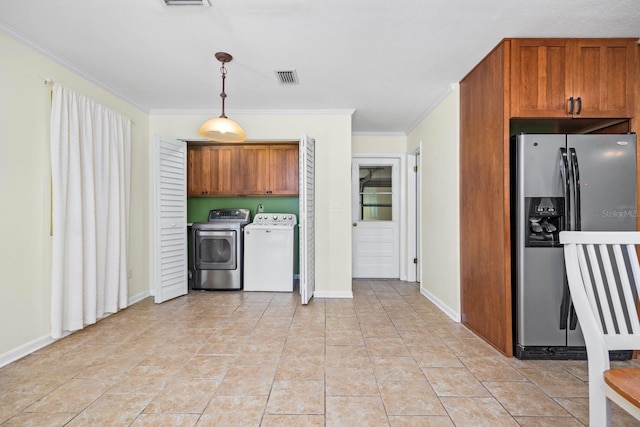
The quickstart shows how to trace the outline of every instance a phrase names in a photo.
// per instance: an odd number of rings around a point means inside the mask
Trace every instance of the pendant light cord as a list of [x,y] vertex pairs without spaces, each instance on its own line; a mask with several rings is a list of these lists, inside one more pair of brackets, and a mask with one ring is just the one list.
[[222,77],[222,91],[220,95],[220,96],[222,100],[222,113],[220,117],[223,118],[228,118],[225,114],[225,99],[227,96],[225,92],[225,80],[227,72],[224,62],[223,62],[221,67],[220,69]]

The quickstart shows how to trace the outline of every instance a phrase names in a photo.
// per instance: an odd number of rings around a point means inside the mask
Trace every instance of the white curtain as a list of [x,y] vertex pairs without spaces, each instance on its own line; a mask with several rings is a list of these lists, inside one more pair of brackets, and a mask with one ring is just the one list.
[[53,219],[52,294],[51,321],[53,338],[59,338],[67,331],[75,331],[127,306],[127,262],[130,166],[131,120],[59,84],[54,84],[51,119],[51,143]]

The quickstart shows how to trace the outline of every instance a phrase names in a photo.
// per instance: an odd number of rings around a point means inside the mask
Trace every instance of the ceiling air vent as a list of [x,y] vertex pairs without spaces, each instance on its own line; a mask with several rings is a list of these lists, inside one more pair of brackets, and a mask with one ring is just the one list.
[[291,70],[293,71],[275,71],[278,81],[281,85],[294,85],[299,83],[297,76],[297,74],[295,70]]
[[202,6],[209,7],[210,5],[209,0],[163,0],[166,6]]

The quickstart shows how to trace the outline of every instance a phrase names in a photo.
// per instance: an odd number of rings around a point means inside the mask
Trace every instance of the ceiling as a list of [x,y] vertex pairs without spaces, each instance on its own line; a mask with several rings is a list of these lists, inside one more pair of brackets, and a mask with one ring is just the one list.
[[[640,2],[636,0],[531,0],[527,1],[505,0],[209,0],[211,7],[195,6],[166,7],[163,0],[1,0],[0,5],[0,30],[34,47],[147,112],[185,110],[219,115],[220,111],[220,64],[213,58],[216,51],[230,52],[235,58],[227,67],[226,92],[226,113],[241,123],[241,113],[291,112],[295,110],[324,111],[354,110],[352,132],[364,134],[407,134],[451,89],[451,84],[457,82],[504,37],[640,37]],[[275,71],[296,71],[300,84],[284,86],[278,82]]]

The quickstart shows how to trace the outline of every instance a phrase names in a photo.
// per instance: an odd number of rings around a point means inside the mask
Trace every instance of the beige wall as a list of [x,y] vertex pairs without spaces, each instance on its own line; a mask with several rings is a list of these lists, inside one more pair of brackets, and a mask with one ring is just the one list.
[[373,135],[354,135],[352,138],[352,154],[386,154],[390,153],[394,154],[399,153],[403,154],[407,152],[407,137],[403,135],[399,136]]
[[452,91],[408,136],[408,151],[411,152],[421,145],[420,159],[421,163],[421,256],[422,264],[421,291],[451,317],[458,320],[460,315],[459,225],[459,88],[456,84]]
[[[253,115],[228,113],[229,117],[238,122],[245,129],[249,140],[299,140],[304,133],[315,139],[316,167],[316,296],[333,297],[351,297],[351,237],[350,204],[351,142],[351,111],[322,114],[273,114]],[[200,126],[211,115],[189,115],[151,114],[150,119],[150,136],[157,134],[176,139],[193,140],[199,139],[196,132]],[[150,274],[154,266],[150,265]]]
[[132,128],[132,152],[130,266],[134,272],[129,284],[129,296],[146,292],[148,285],[148,207],[146,202],[149,184],[148,175],[148,115],[83,78],[0,32],[0,142],[0,193],[3,203],[0,213],[0,365],[9,358],[34,349],[48,342],[50,331],[50,273],[51,239],[49,232],[50,214],[50,169],[48,128],[50,109],[50,89],[43,83],[46,78],[56,81],[91,98],[134,120]]

